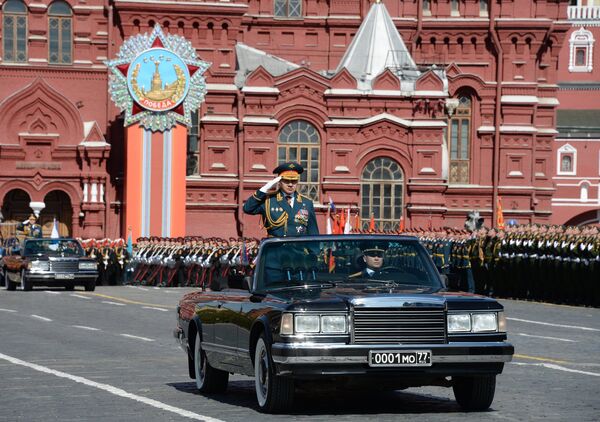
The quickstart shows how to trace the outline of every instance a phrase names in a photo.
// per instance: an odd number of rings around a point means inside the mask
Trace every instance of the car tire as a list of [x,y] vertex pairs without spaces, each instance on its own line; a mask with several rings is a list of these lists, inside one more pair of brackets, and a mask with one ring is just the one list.
[[197,333],[194,345],[194,357],[195,379],[197,388],[200,392],[207,393],[221,393],[226,391],[228,385],[229,373],[215,368],[211,366],[201,345],[200,333]]
[[271,355],[270,348],[268,347],[264,333],[259,338],[256,345],[254,358],[255,378],[255,389],[260,412],[269,413],[277,413],[285,411],[291,408],[293,404],[295,389],[294,380],[288,377],[284,377],[276,375],[273,361]]
[[85,291],[89,291],[90,292],[95,290],[96,285],[95,280],[93,280],[85,283],[84,287]]
[[463,410],[470,411],[480,411],[487,410],[490,406],[494,398],[496,381],[496,375],[490,375],[478,377],[453,377],[453,389],[456,401]]
[[27,278],[25,269],[22,269],[21,274],[21,286],[23,291],[28,291],[32,290],[32,286],[31,281]]

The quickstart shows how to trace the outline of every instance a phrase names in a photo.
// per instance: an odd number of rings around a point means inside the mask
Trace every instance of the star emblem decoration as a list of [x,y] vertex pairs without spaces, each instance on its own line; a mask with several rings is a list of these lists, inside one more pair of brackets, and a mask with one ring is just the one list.
[[[144,33],[128,38],[120,48],[116,59],[105,62],[110,71],[109,92],[113,101],[125,114],[125,127],[137,123],[147,129],[154,131],[167,131],[179,123],[189,126],[192,124],[191,113],[196,110],[204,100],[206,93],[206,82],[203,74],[210,67],[211,63],[199,59],[192,44],[182,36],[170,34],[165,35],[158,24],[150,34]],[[185,66],[185,74],[189,76],[189,87],[183,101],[176,104],[173,108],[162,111],[149,110],[136,101],[134,93],[131,91],[128,79],[132,63],[142,54],[154,49],[166,50],[174,54]]]

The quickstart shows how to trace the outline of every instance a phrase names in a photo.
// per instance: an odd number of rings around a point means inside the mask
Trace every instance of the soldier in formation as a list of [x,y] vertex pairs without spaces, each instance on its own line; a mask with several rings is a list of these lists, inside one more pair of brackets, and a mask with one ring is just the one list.
[[549,301],[557,303],[569,303],[596,306],[600,305],[600,235],[597,227],[546,226],[532,225],[508,227],[503,230],[481,229],[473,233],[471,259],[476,268],[477,291],[497,296]]
[[124,239],[102,239],[98,240],[92,239],[85,239],[80,241],[87,256],[97,261],[99,275],[96,284],[113,285],[122,284],[125,282],[126,270],[130,257],[126,247]]
[[418,237],[429,253],[440,273],[448,277],[450,287],[462,290],[499,297],[516,298],[593,306],[600,306],[600,230],[594,226],[575,227],[569,226],[547,226],[531,224],[518,226],[508,226],[504,229],[479,228],[473,231],[449,228],[427,230],[419,228],[403,231],[386,231],[385,234],[404,234]]
[[253,260],[257,253],[259,240],[255,239],[233,238],[226,239],[218,238],[187,237],[174,239],[154,237],[148,238],[143,237],[138,239],[131,262],[132,270],[131,284],[164,286],[168,287],[181,286],[191,286],[219,290],[227,286],[241,288],[243,277],[250,274],[253,270]]

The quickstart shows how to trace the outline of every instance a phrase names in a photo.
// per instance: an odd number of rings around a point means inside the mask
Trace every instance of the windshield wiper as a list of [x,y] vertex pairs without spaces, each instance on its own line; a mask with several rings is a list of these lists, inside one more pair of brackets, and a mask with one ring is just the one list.
[[308,283],[289,285],[281,287],[265,289],[264,291],[267,292],[290,290],[306,289],[313,288],[332,288],[336,287],[336,283],[328,281],[322,281],[324,282],[312,283]]

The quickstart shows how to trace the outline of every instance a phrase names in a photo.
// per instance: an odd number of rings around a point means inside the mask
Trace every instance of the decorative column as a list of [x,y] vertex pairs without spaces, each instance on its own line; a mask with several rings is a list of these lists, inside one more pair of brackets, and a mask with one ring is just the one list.
[[129,234],[127,228],[131,227],[131,237],[148,236],[177,237],[185,235],[185,207],[187,126],[192,125],[191,112],[197,109],[204,99],[206,88],[203,74],[211,64],[198,59],[191,43],[179,35],[165,35],[157,24],[151,34],[132,36],[122,45],[117,59],[106,63],[112,73],[109,88],[112,99],[121,110],[125,111],[126,141],[125,194],[124,202],[125,224],[122,230],[122,237],[127,238]]
[[[104,202],[99,202],[99,197],[100,189],[99,184],[104,183],[104,178],[105,172],[103,168],[110,153],[110,145],[103,140],[100,142],[82,142],[78,148],[83,165],[82,170],[84,174],[81,179],[82,191],[82,202],[79,208],[78,204],[73,204],[73,220],[74,234],[76,224],[82,225],[78,235],[83,238],[95,238],[97,239],[105,237],[105,220],[106,206]],[[82,218],[80,212],[84,214]]]

